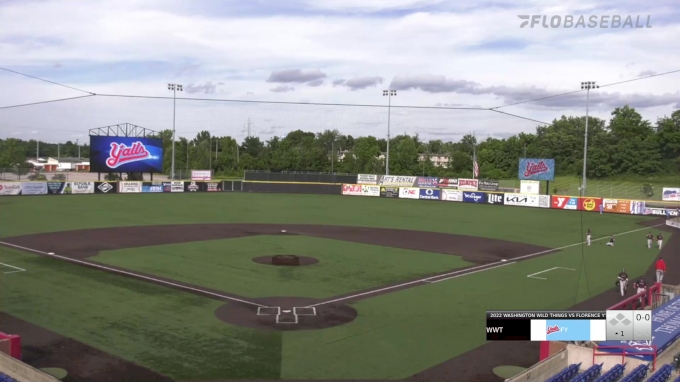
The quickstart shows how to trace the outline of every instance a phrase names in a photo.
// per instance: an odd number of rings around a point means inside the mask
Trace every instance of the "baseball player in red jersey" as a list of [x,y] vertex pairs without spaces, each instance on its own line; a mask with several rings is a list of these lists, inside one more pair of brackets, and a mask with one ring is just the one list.
[[649,232],[646,237],[647,239],[648,250],[652,248],[652,244],[654,236]]
[[656,282],[661,283],[666,270],[666,265],[664,260],[660,257],[657,261],[655,266],[656,270]]
[[660,232],[657,236],[657,238],[658,248],[660,249],[662,248],[663,236]]

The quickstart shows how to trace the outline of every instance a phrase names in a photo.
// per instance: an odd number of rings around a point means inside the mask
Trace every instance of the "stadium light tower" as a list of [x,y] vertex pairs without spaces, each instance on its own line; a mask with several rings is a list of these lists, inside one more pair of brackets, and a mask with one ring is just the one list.
[[176,103],[176,91],[183,91],[182,85],[176,84],[168,84],[168,90],[173,91],[173,126],[172,149],[172,154],[171,175],[171,179],[174,180],[175,178],[175,137]]
[[383,96],[388,96],[388,108],[387,141],[386,164],[386,175],[389,175],[389,162],[390,142],[390,126],[391,104],[391,97],[397,95],[397,90],[383,90]]
[[581,191],[582,195],[585,196],[586,184],[587,155],[588,139],[589,99],[589,93],[591,89],[598,89],[599,87],[595,81],[588,81],[586,82],[581,82],[581,89],[587,91],[586,104],[586,118],[585,125],[584,146],[583,169]]

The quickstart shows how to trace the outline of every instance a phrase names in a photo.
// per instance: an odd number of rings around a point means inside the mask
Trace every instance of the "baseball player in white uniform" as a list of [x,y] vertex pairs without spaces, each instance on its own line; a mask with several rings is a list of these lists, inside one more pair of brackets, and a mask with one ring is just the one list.
[[657,236],[658,249],[662,249],[663,237],[663,236],[660,232]]
[[586,237],[587,245],[587,246],[591,246],[591,232],[589,228],[587,231]]

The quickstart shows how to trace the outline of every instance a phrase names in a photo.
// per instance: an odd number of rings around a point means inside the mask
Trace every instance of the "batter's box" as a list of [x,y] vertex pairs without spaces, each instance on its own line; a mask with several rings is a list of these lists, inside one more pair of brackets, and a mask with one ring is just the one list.
[[294,306],[293,311],[296,316],[316,316],[316,308],[314,307],[295,307]]
[[280,315],[280,307],[258,307],[257,314],[258,315]]

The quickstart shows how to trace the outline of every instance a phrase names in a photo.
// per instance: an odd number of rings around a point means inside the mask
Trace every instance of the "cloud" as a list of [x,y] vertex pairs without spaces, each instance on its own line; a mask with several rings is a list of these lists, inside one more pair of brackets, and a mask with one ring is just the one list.
[[637,75],[638,78],[642,77],[646,77],[656,75],[657,73],[656,71],[650,70],[646,70],[641,72]]
[[54,63],[53,66],[55,68],[61,68],[63,65],[62,64],[57,62],[58,63]]
[[314,81],[307,82],[307,85],[313,87],[317,87],[323,84],[323,79],[318,79],[316,80],[312,80]]
[[190,94],[203,92],[205,94],[214,94],[217,86],[216,84],[212,84],[212,82],[207,82],[203,84],[191,84],[184,86],[184,91]]
[[332,85],[335,86],[333,87],[341,85],[345,83],[345,79],[336,79],[332,81]]
[[266,82],[282,83],[303,83],[312,82],[317,80],[326,78],[328,76],[326,74],[317,69],[312,70],[290,69],[285,70],[273,71],[270,75]]
[[294,88],[286,85],[280,85],[276,87],[269,90],[270,92],[281,93],[289,92],[294,90]]
[[369,87],[374,87],[378,85],[383,83],[384,79],[377,76],[371,77],[357,77],[351,78],[344,82],[344,86],[348,87],[352,90],[356,90],[365,89]]

